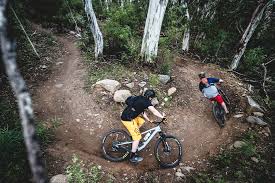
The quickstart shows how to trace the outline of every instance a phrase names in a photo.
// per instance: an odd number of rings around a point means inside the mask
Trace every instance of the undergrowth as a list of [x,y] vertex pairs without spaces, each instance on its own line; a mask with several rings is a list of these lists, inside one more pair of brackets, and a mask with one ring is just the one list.
[[190,178],[191,182],[202,183],[208,182],[209,183],[237,182],[264,182],[266,183],[271,181],[270,177],[271,165],[270,163],[271,159],[271,153],[272,151],[271,146],[266,140],[266,139],[259,134],[258,131],[250,130],[239,139],[246,143],[239,148],[234,148],[225,150],[219,155],[211,160],[210,161],[211,166],[207,168],[207,170],[202,172],[196,173]]

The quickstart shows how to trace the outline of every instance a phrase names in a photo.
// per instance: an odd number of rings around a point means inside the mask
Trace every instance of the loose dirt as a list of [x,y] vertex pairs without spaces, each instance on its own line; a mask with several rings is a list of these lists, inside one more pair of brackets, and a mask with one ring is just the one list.
[[[140,154],[145,158],[143,162],[136,166],[131,165],[129,162],[113,163],[108,161],[103,158],[100,150],[102,136],[109,130],[115,128],[124,128],[120,122],[120,113],[123,109],[123,106],[114,103],[111,95],[107,94],[103,91],[98,89],[91,89],[87,92],[84,88],[85,86],[84,82],[87,76],[87,67],[84,62],[79,49],[77,48],[75,39],[67,35],[57,36],[58,42],[64,47],[63,55],[57,60],[51,75],[48,80],[42,83],[34,92],[34,105],[35,111],[39,119],[46,121],[56,118],[61,119],[62,123],[55,132],[55,139],[54,143],[50,144],[46,151],[48,170],[50,175],[62,173],[70,161],[73,154],[77,154],[82,159],[91,163],[101,165],[104,171],[115,176],[117,181],[134,182],[138,181],[143,182],[146,172],[152,172],[156,173],[161,177],[161,181],[173,181],[175,169],[165,170],[159,168],[154,158],[152,151],[154,143]],[[202,95],[198,89],[198,81],[197,72],[206,71],[211,76],[219,77],[225,80],[226,90],[230,95],[236,105],[241,105],[240,100],[245,90],[241,89],[238,83],[240,83],[233,75],[221,70],[218,66],[203,64],[188,58],[176,58],[172,74],[174,80],[166,87],[175,86],[177,91],[169,108],[160,108],[168,117],[168,125],[162,127],[169,134],[177,136],[183,144],[183,166],[201,167],[205,165],[205,159],[218,153],[220,149],[224,145],[231,143],[233,138],[238,135],[246,129],[246,125],[231,118],[226,122],[226,127],[221,130],[215,121],[211,111],[211,103],[202,97]],[[145,128],[154,127],[150,124],[146,124]]]

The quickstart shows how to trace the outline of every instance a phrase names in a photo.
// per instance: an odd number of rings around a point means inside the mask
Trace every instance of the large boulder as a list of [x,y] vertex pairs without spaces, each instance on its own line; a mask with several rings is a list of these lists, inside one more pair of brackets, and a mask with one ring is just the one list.
[[68,183],[66,175],[60,174],[54,176],[50,179],[50,183]]
[[102,87],[108,91],[111,91],[109,92],[113,93],[118,90],[121,86],[121,85],[118,81],[109,79],[105,79],[97,82],[96,83],[97,86],[101,86]]
[[128,97],[132,95],[130,91],[128,90],[117,90],[114,94],[113,98],[115,102],[124,103]]
[[247,122],[253,124],[257,124],[261,126],[266,126],[267,124],[267,123],[263,121],[263,120],[258,117],[254,116],[248,116],[246,119]]
[[246,96],[247,98],[247,106],[248,104],[247,109],[247,111],[249,114],[253,112],[264,112],[263,110],[258,103],[254,100],[253,100],[251,96]]
[[159,81],[163,84],[167,84],[170,80],[171,79],[169,75],[160,75],[162,74],[158,75],[159,77]]

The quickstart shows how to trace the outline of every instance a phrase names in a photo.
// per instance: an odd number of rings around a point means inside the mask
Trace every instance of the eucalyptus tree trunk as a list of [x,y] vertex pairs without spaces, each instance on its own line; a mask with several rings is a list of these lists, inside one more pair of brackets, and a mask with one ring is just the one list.
[[95,46],[95,57],[96,59],[103,54],[103,36],[98,25],[97,21],[92,5],[92,1],[90,0],[82,0],[84,1],[85,9],[86,14],[90,24],[90,28],[94,38]]
[[186,26],[185,24],[185,29],[183,37],[182,50],[188,52],[189,48],[190,32],[190,17],[188,9],[187,3],[185,0],[182,5],[183,7],[184,9],[185,7],[185,14],[187,22]]
[[253,13],[252,17],[249,24],[246,29],[239,43],[239,47],[237,50],[236,54],[235,54],[231,63],[230,69],[233,70],[234,70],[238,67],[239,63],[240,60],[244,53],[248,43],[252,36],[254,32],[261,20],[263,16],[263,14],[268,5],[272,2],[270,1],[269,0],[266,4],[262,3],[259,4]]
[[168,0],[150,0],[147,17],[146,20],[144,32],[142,43],[141,51],[141,55],[145,60],[147,62],[152,64],[153,60],[157,55],[158,45],[159,39],[162,23],[167,5],[168,4]]
[[30,95],[26,86],[26,84],[17,67],[16,60],[16,48],[15,43],[8,37],[8,33],[7,22],[5,15],[5,11],[7,4],[7,0],[0,0],[0,31],[1,53],[2,58],[8,77],[9,81],[12,87],[14,93],[17,99],[23,132],[24,140],[26,147],[29,162],[31,170],[33,174],[34,179],[33,181],[38,183],[46,183],[47,181],[42,155],[35,131],[34,116],[31,99]]

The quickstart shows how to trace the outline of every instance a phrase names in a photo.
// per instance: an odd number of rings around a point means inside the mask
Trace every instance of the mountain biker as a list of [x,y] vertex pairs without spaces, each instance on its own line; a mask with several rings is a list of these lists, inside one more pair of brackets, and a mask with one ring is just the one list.
[[224,109],[227,114],[229,113],[229,112],[225,103],[222,97],[219,93],[215,85],[215,83],[220,83],[225,82],[221,79],[215,78],[206,78],[206,74],[203,72],[202,72],[198,75],[200,79],[199,88],[200,90],[206,98],[207,98],[211,101],[217,101]]
[[[147,90],[146,90],[143,96],[131,96],[127,98],[126,102],[127,106],[122,113],[121,118],[123,124],[127,129],[131,135],[133,140],[131,153],[130,156],[130,162],[135,163],[139,162],[143,160],[144,159],[137,154],[137,150],[139,143],[139,142],[142,137],[140,132],[139,129],[143,124],[145,122],[144,117],[147,121],[152,122],[148,117],[145,111],[147,108],[151,112],[156,116],[160,118],[164,118],[164,114],[162,114],[156,110],[154,106],[152,105],[151,101],[156,95],[154,90],[149,89]],[[142,114],[143,118],[141,116]]]

